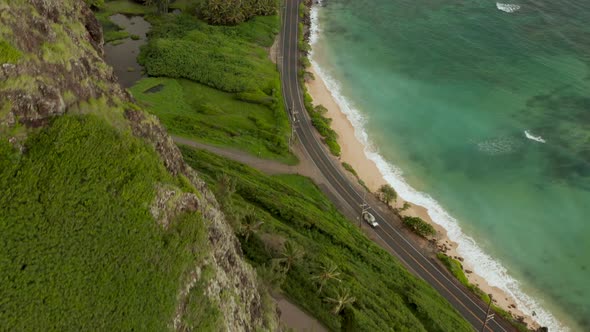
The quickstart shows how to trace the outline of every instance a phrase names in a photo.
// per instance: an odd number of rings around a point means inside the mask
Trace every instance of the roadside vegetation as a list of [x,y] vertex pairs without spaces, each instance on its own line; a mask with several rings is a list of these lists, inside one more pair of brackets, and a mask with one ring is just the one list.
[[[483,301],[488,304],[490,300],[489,295],[484,292],[476,285],[470,283],[465,273],[461,262],[441,252],[437,253],[438,258],[454,277],[462,284],[469,289]],[[524,323],[519,321],[511,314],[507,311],[493,304],[492,305],[493,310],[511,323],[517,329],[522,332],[526,332],[530,331]]]
[[371,241],[341,214],[308,178],[294,175],[268,176],[246,166],[203,151],[181,146],[181,150],[188,164],[197,170],[213,189],[225,213],[239,237],[245,256],[255,266],[269,288],[284,292],[292,301],[318,319],[331,330],[372,331],[399,330],[426,331],[470,331],[471,327],[431,286],[413,276],[390,255]]
[[311,78],[311,74],[306,71],[311,65],[308,55],[311,50],[309,42],[309,27],[303,23],[304,22],[309,22],[310,18],[309,6],[312,5],[310,1],[306,0],[299,5],[299,16],[302,21],[299,25],[298,34],[298,48],[300,52],[300,59],[299,80],[303,91],[304,105],[312,121],[313,125],[322,137],[330,152],[335,156],[339,157],[341,154],[341,148],[337,141],[338,137],[337,133],[331,128],[331,119],[326,117],[327,109],[321,105],[313,106],[313,99],[307,90],[305,83],[306,79]]
[[402,223],[415,233],[420,236],[426,238],[436,235],[436,231],[433,226],[419,217],[407,216],[402,217]]
[[[49,127],[32,132],[25,143],[26,153],[14,150],[4,138],[0,142],[0,230],[3,239],[0,243],[0,319],[3,329],[14,331],[35,330],[99,330],[118,331],[141,330],[163,331],[167,329],[173,317],[177,303],[177,293],[187,276],[187,270],[199,262],[207,252],[208,244],[200,215],[191,213],[181,214],[166,231],[151,216],[149,207],[155,196],[156,184],[163,183],[180,188],[187,185],[167,173],[154,149],[124,130],[117,129],[95,115],[65,116],[55,119]],[[187,305],[215,309],[202,294],[203,288],[196,287]],[[201,317],[194,322],[190,316],[181,318],[189,325],[208,326],[220,317],[212,311],[210,317]]]

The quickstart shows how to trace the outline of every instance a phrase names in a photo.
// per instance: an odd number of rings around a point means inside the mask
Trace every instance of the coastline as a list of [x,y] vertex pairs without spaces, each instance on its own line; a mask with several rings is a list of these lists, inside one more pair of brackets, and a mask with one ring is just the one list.
[[[312,59],[312,67],[308,69],[316,78],[305,83],[309,93],[312,97],[314,105],[322,105],[328,109],[326,116],[332,119],[331,127],[338,133],[338,142],[342,148],[341,161],[348,163],[357,171],[359,178],[363,180],[371,192],[376,192],[381,185],[388,184],[375,162],[366,156],[364,144],[356,137],[356,129],[345,113],[343,112],[317,70],[317,64]],[[491,286],[483,277],[473,273],[466,273],[469,282],[477,286],[487,294],[493,294],[494,304],[517,317],[521,316],[530,328],[536,329],[541,326],[530,316],[521,311],[518,307],[516,301],[510,294],[499,288]],[[445,253],[450,257],[461,260],[465,271],[472,271],[474,267],[465,262],[457,250],[458,244],[450,239],[445,228],[433,221],[425,207],[407,201],[411,207],[402,214],[419,217],[431,224],[437,231],[437,245],[446,247],[448,249]],[[400,196],[396,203],[396,207],[401,207],[407,200]]]

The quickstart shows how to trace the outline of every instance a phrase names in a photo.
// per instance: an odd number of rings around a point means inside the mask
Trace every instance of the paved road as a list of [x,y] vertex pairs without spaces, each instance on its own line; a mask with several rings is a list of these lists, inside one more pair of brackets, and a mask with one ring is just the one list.
[[[357,211],[360,215],[360,206],[363,202],[362,194],[358,192],[343,173],[339,165],[331,158],[312,127],[310,119],[304,108],[301,89],[298,83],[298,52],[297,48],[298,26],[298,10],[299,0],[285,0],[285,7],[283,11],[283,24],[281,34],[279,65],[282,80],[285,104],[292,108],[290,116],[296,124],[296,133],[304,149],[304,153],[319,169],[336,194],[331,198],[339,200],[336,205],[343,209]],[[411,241],[407,239],[380,214],[376,211],[375,216],[381,226],[375,229],[376,234],[412,272],[416,274],[437,289],[464,317],[477,331],[481,329],[486,312],[487,305],[478,299],[444,271],[421,253]],[[488,323],[486,331],[514,331],[515,329],[503,319],[497,317]]]

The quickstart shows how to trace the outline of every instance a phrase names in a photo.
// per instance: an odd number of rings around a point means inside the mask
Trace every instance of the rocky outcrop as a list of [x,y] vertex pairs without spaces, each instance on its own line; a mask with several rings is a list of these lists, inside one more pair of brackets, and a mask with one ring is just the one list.
[[[154,147],[168,171],[175,176],[184,176],[196,191],[185,193],[182,189],[162,186],[156,188],[157,196],[150,209],[155,221],[166,229],[178,213],[189,211],[198,211],[202,214],[208,234],[209,254],[204,260],[214,271],[214,277],[209,279],[204,295],[218,305],[223,317],[224,330],[235,331],[251,331],[264,329],[261,297],[258,291],[255,272],[244,260],[239,243],[221,211],[215,198],[195,171],[185,163],[179,150],[155,117],[147,114],[134,104],[132,97],[117,84],[113,71],[103,60],[103,38],[100,25],[83,0],[28,0],[9,5],[0,2],[0,27],[12,27],[12,29],[0,29],[0,41],[6,41],[25,55],[14,63],[0,64],[0,136],[18,147],[26,137],[27,131],[49,124],[52,118],[71,112],[83,113],[90,108],[94,113],[111,112],[104,117],[119,119],[125,128]],[[199,278],[203,267],[195,264],[187,283],[179,288],[178,298],[179,306],[175,317],[170,317],[170,326],[183,329],[178,317],[183,309],[183,300]]]

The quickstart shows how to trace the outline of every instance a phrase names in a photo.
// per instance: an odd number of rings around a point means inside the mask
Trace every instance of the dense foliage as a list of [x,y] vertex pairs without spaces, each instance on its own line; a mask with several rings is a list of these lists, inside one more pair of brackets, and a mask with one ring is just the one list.
[[256,16],[263,16],[276,15],[278,8],[278,0],[203,0],[198,7],[199,14],[203,19],[212,24],[219,25],[235,25],[246,21]]
[[304,85],[304,105],[311,119],[313,125],[321,136],[328,147],[331,153],[336,156],[341,156],[341,148],[337,141],[338,135],[335,130],[330,127],[332,119],[328,118],[325,116],[327,109],[321,105],[313,107],[313,102],[312,98],[309,94]]
[[[270,62],[265,47],[270,34],[273,40],[277,30],[277,17],[259,18],[236,28],[211,26],[188,15],[167,15],[151,19],[153,26],[149,36],[149,42],[143,49],[138,59],[150,76],[165,76],[175,78],[186,78],[228,92],[249,92],[259,98],[269,97],[277,98],[280,90],[279,76],[275,65]],[[253,40],[247,40],[253,36],[248,33],[250,30],[263,35]]]
[[428,223],[419,217],[408,216],[404,216],[402,219],[403,224],[405,225],[417,234],[423,237],[433,236],[436,235],[436,231],[433,226]]
[[[277,69],[269,59],[266,47],[271,45],[278,30],[277,17],[258,17],[234,27],[211,26],[188,15],[170,15],[163,17],[151,17],[152,29],[149,35],[149,43],[142,51],[140,59],[146,66],[148,73],[153,76],[165,76],[173,78],[187,78],[193,81],[162,78],[150,78],[141,81],[131,89],[136,98],[143,103],[150,112],[158,115],[169,130],[177,135],[219,145],[237,147],[261,157],[293,162],[295,158],[290,154],[288,147],[289,124],[282,99],[281,87]],[[157,91],[150,91],[155,86],[162,87]]]
[[[49,127],[32,134],[26,142],[26,153],[16,151],[2,138],[0,145],[0,268],[0,320],[3,329],[11,331],[83,331],[126,331],[137,330],[164,331],[172,320],[177,302],[176,297],[188,267],[199,261],[207,247],[201,217],[196,214],[182,214],[166,232],[156,223],[150,213],[149,206],[154,197],[156,183],[175,185],[178,181],[168,174],[154,150],[129,133],[119,131],[97,117],[88,115],[83,117],[62,116]],[[209,307],[204,296],[193,296],[191,305]],[[198,324],[189,317],[182,317],[190,325]],[[218,316],[212,315],[213,322]]]
[[[433,288],[413,276],[391,255],[366,238],[357,228],[344,218],[309,179],[293,175],[273,177],[264,175],[248,167],[216,156],[207,152],[181,147],[185,160],[203,176],[213,188],[227,188],[229,182],[234,190],[218,190],[218,194],[232,197],[223,199],[225,212],[234,222],[234,228],[245,229],[244,224],[257,226],[256,230],[248,225],[249,232],[241,232],[241,243],[246,256],[272,284],[278,284],[286,294],[301,307],[311,313],[332,330],[377,331],[396,330],[427,331],[470,331],[471,327],[460,316]],[[293,260],[288,269],[272,269],[273,262],[284,262],[287,257],[302,257]],[[294,242],[298,248],[287,250]],[[221,179],[218,174],[225,174]]]

